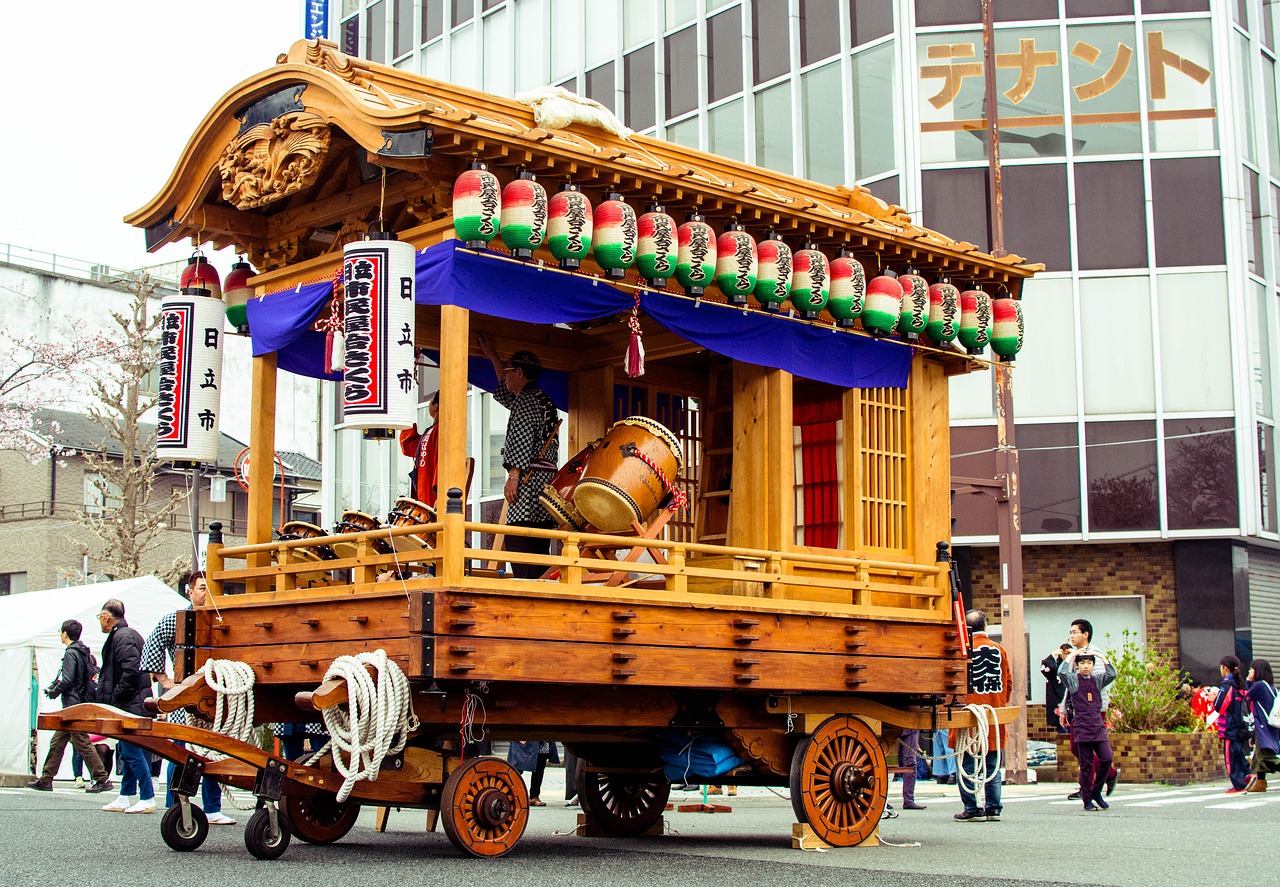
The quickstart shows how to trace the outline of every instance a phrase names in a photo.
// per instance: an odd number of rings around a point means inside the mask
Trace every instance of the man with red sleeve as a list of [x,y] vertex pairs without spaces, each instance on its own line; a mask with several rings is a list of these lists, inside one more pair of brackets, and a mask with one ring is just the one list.
[[[955,821],[966,822],[999,821],[1002,809],[1001,795],[1000,752],[1007,739],[1006,727],[994,724],[987,729],[984,767],[978,768],[979,755],[968,742],[962,747],[959,740],[974,733],[975,729],[951,730],[949,741],[951,748],[959,749],[957,782],[964,810],[954,815]],[[1007,705],[1011,696],[1012,677],[1010,660],[1003,647],[986,635],[986,614],[980,610],[974,609],[967,612],[966,621],[971,637],[968,671],[967,703],[998,708]],[[975,774],[981,775],[981,770],[985,770],[985,806],[978,806],[977,791],[984,786],[977,785]]]
[[410,496],[434,509],[438,495],[438,428],[439,392],[432,396],[428,409],[433,424],[423,432],[419,432],[416,424],[411,428],[402,430],[399,435],[399,442],[403,454],[414,459],[414,465],[411,474]]

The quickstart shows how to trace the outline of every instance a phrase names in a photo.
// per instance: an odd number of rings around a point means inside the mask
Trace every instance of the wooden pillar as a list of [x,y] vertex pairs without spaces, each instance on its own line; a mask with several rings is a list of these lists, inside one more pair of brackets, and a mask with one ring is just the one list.
[[[273,533],[272,511],[275,449],[275,430],[277,382],[277,354],[273,352],[253,359],[253,365],[250,398],[255,407],[251,418],[250,437],[250,458],[248,516],[246,539],[247,544],[258,544],[272,541]],[[267,551],[248,555],[247,564],[249,568],[270,565],[270,555]],[[270,581],[252,580],[252,591],[267,590]]]
[[443,562],[437,572],[449,585],[461,584],[463,576],[462,551],[465,547],[462,515],[445,515],[448,490],[452,488],[465,489],[466,475],[466,418],[467,370],[469,355],[469,311],[457,306],[443,304],[441,308],[440,351],[441,382],[439,416],[440,428],[438,477],[440,494],[437,505],[437,514],[445,524],[441,546]]
[[793,498],[794,464],[792,433],[792,376],[784,371],[734,362],[733,473],[728,545],[786,551],[793,547],[795,507]]

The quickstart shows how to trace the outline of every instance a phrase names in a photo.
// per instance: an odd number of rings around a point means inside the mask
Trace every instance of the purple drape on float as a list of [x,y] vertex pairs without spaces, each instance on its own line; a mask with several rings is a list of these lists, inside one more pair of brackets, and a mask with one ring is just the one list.
[[[801,377],[849,388],[907,387],[912,350],[900,343],[879,340],[748,309],[647,290],[642,292],[641,309],[664,327],[694,343],[735,360],[780,369]],[[430,305],[454,304],[480,314],[538,324],[571,323],[601,319],[630,312],[634,297],[594,278],[544,269],[535,262],[517,262],[501,254],[466,249],[459,241],[448,241],[418,252],[416,303]],[[247,306],[255,356],[277,350],[281,369],[318,378],[340,378],[323,373],[323,334],[310,331],[333,286],[327,281],[250,301]],[[567,405],[567,375],[546,370],[540,384],[563,410]],[[486,361],[471,360],[471,383],[492,391],[496,381]]]

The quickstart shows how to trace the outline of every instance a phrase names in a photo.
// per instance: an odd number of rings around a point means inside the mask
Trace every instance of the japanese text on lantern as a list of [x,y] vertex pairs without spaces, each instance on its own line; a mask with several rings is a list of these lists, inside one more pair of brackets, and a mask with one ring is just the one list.
[[[1211,93],[1194,91],[1208,82],[1212,71],[1189,54],[1209,55],[1209,47],[1183,33],[1168,41],[1164,30],[1152,30],[1145,32],[1146,87],[1150,121],[1214,118]],[[1056,71],[1036,100],[1036,87],[1048,70],[1065,66],[1056,36],[1042,34],[1019,37],[1017,51],[994,53],[1001,98],[1001,128],[1061,126],[1065,117],[1051,111],[1062,106],[1057,92],[1062,72]],[[944,42],[921,46],[928,61],[918,67],[923,96],[935,112],[950,108],[958,119],[926,119],[921,128],[925,133],[972,129],[985,125],[985,102],[959,101],[968,89],[982,92],[984,73],[981,34],[962,42]],[[1073,125],[1136,122],[1140,119],[1137,93],[1115,92],[1129,107],[1118,110],[1109,106],[1106,113],[1090,114],[1087,104],[1109,94],[1138,74],[1135,48],[1121,38],[1098,46],[1086,39],[1073,39],[1068,35],[1069,56],[1079,63],[1071,66],[1071,91],[1077,104],[1072,116]],[[962,107],[977,112],[972,119],[959,119]],[[1168,46],[1169,41],[1179,43],[1179,52]],[[1203,101],[1206,107],[1187,107]]]
[[160,323],[160,333],[157,429],[157,442],[186,445],[186,430],[181,420],[186,414],[189,394],[185,385],[189,356],[188,352],[192,305],[171,305],[162,312]]
[[383,408],[379,378],[379,333],[382,307],[379,298],[382,280],[381,256],[369,255],[359,257],[345,263],[344,268],[346,369],[344,375],[344,409],[348,412],[357,411],[361,408],[379,410]]

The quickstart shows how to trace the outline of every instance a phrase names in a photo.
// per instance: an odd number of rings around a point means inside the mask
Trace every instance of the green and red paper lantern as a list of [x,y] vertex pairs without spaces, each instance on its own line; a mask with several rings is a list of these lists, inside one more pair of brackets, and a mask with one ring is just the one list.
[[678,247],[678,256],[675,276],[687,294],[695,297],[703,295],[705,288],[714,281],[717,261],[716,236],[701,213],[691,213],[677,231]]
[[1025,333],[1023,315],[1020,301],[1008,296],[993,299],[991,305],[993,330],[990,342],[992,351],[1006,361],[1012,362],[1022,347]]
[[961,316],[958,338],[961,344],[970,355],[980,355],[990,342],[991,326],[991,302],[989,296],[982,290],[976,288],[962,293],[960,298]]
[[882,274],[867,283],[867,296],[861,317],[862,327],[876,337],[882,337],[891,333],[896,327],[900,319],[903,296],[903,288],[896,274],[886,269]]
[[716,284],[732,305],[746,305],[748,296],[755,290],[758,276],[758,258],[756,241],[739,222],[733,221],[720,236],[717,245]]
[[483,161],[476,159],[471,162],[468,169],[461,173],[455,182],[453,193],[453,212],[455,233],[469,249],[484,249],[499,233],[501,224],[502,194],[498,180]]
[[793,253],[778,233],[770,230],[757,246],[758,262],[757,280],[753,295],[766,311],[777,312],[789,298],[793,271]]
[[253,295],[253,288],[248,285],[248,280],[256,274],[250,264],[239,258],[233,265],[227,276],[223,293],[227,320],[242,334],[248,332],[246,304]]
[[521,168],[514,179],[503,190],[501,196],[500,232],[503,242],[516,258],[528,259],[546,242],[548,217],[548,198],[544,187],[537,182],[534,174]]
[[566,181],[549,201],[548,246],[552,254],[559,262],[560,267],[565,270],[576,270],[591,251],[593,232],[593,213],[591,204],[575,183]]
[[196,250],[188,261],[180,276],[180,288],[200,288],[208,291],[208,295],[213,298],[222,299],[222,289],[220,276],[216,269],[207,259],[201,251]]
[[938,347],[947,347],[957,337],[960,312],[960,295],[957,288],[945,279],[929,287],[929,320],[925,331],[928,338]]
[[811,242],[806,242],[794,257],[790,301],[805,319],[816,319],[828,302],[830,287],[830,280],[828,262],[824,254]]
[[649,285],[659,289],[665,287],[668,279],[674,276],[678,258],[677,227],[673,218],[666,213],[663,205],[655,203],[646,207],[646,211],[637,222],[638,240],[636,266],[641,275]]
[[929,316],[929,306],[928,283],[910,268],[898,278],[903,291],[897,330],[906,340],[915,342],[926,329]]
[[841,327],[852,327],[863,310],[867,285],[864,268],[850,250],[842,249],[837,258],[830,263],[830,293],[827,305],[827,309]]
[[595,230],[593,252],[597,263],[609,279],[622,280],[627,270],[636,262],[638,233],[638,221],[634,210],[619,192],[607,192],[605,201],[594,209]]

